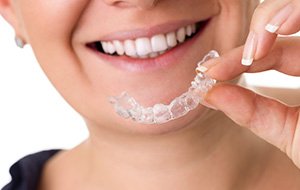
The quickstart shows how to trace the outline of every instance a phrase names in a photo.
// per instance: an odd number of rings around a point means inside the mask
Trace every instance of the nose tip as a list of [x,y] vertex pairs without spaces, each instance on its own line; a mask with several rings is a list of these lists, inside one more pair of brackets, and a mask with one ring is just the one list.
[[104,0],[105,3],[111,6],[123,7],[136,7],[142,9],[150,9],[154,7],[155,7],[159,0]]

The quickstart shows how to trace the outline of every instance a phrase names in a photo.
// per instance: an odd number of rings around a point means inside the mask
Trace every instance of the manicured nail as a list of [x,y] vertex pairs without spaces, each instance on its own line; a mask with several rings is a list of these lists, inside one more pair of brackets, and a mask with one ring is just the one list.
[[290,4],[288,4],[275,15],[270,22],[266,25],[265,30],[271,33],[275,33],[280,27],[288,18],[291,14],[293,10],[293,6]]
[[267,24],[265,28],[265,30],[271,33],[275,33],[279,28],[279,26],[270,24]]
[[257,36],[255,32],[251,31],[248,36],[245,44],[244,49],[242,61],[242,65],[249,66],[253,63],[254,57],[256,51],[257,45]]
[[207,107],[216,111],[218,111],[218,109],[214,106],[210,104],[205,101],[204,100],[201,104],[206,107]]

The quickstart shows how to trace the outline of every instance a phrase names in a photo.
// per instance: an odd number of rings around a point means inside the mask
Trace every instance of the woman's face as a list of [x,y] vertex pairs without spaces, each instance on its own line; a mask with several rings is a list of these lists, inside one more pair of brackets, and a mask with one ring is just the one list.
[[[121,131],[137,131],[145,133],[159,133],[173,130],[199,119],[204,112],[204,108],[200,107],[185,117],[167,124],[161,127],[146,126],[122,119],[115,112],[108,100],[109,96],[119,95],[122,91],[126,91],[144,106],[150,106],[157,103],[168,103],[175,97],[186,91],[195,74],[196,63],[210,50],[215,49],[224,52],[242,43],[246,32],[252,10],[257,1],[252,0],[158,0],[154,2],[150,0],[77,0],[68,1],[54,0],[49,1],[41,0],[12,0],[12,14],[6,14],[6,18],[11,21],[17,33],[31,45],[41,66],[53,84],[68,102],[79,112],[83,115],[88,124],[106,129],[112,129]],[[182,27],[198,24],[199,26],[195,35],[169,50],[154,58],[140,58],[145,54],[149,53],[146,42],[154,36],[158,39],[156,48],[164,48],[160,37],[166,37],[168,33],[177,32]],[[128,40],[129,45],[124,48],[127,54],[131,56],[108,55],[100,48],[96,49],[101,42],[115,42],[115,46]],[[130,49],[130,44],[136,44],[135,49]]]

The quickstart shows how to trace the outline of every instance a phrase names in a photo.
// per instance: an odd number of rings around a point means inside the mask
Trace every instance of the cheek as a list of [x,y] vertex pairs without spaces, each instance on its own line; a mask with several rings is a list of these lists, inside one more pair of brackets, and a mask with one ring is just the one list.
[[28,38],[27,39],[32,48],[37,59],[48,78],[65,99],[78,111],[82,113],[82,110],[86,110],[89,105],[85,104],[77,104],[88,97],[89,91],[87,82],[82,69],[81,64],[74,53],[71,43],[73,32],[77,25],[82,13],[90,1],[88,0],[50,0],[19,0],[20,13],[23,19],[22,21]]
[[215,43],[217,43],[221,50],[221,52],[225,52],[235,47],[239,46],[243,44],[247,35],[252,13],[254,9],[255,2],[258,2],[258,0],[219,0],[220,12],[217,19],[217,24],[215,30]]
[[24,27],[27,33],[29,38],[28,40],[30,44],[34,45],[39,43],[39,41],[48,39],[60,41],[62,40],[69,41],[73,30],[76,25],[78,20],[85,8],[89,2],[89,0],[75,0],[69,1],[53,0],[49,1],[41,0],[23,0],[19,2],[20,4],[21,10],[20,10],[23,20]]
[[27,42],[31,45],[36,57],[44,71],[55,86],[60,85],[60,84],[54,80],[67,79],[68,75],[66,75],[61,71],[68,70],[70,76],[74,75],[75,70],[80,69],[80,65],[75,56],[74,55],[71,44],[72,32],[76,27],[77,23],[80,18],[82,13],[89,2],[88,0],[75,0],[69,1],[53,0],[49,1],[41,0],[20,0],[19,3],[21,17],[24,19],[22,20],[27,36]]

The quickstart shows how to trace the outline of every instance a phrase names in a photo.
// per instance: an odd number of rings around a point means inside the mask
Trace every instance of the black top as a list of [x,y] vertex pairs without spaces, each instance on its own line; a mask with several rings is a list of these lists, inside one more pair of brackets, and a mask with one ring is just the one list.
[[3,186],[2,190],[36,190],[38,185],[43,168],[46,162],[58,152],[60,151],[58,150],[47,150],[49,151],[44,151],[29,155],[21,159],[11,166],[10,171],[11,176],[12,178],[11,182],[4,187]]

